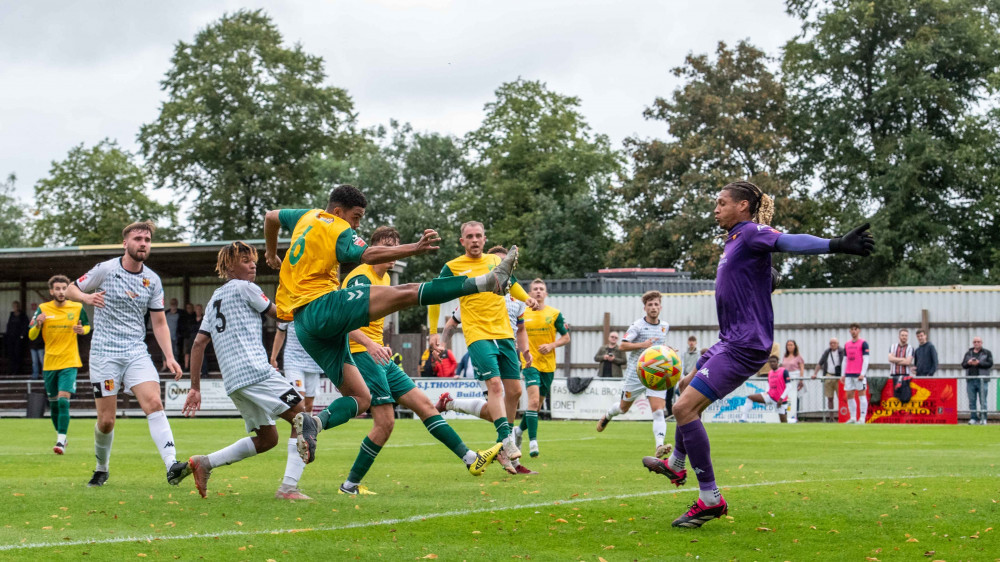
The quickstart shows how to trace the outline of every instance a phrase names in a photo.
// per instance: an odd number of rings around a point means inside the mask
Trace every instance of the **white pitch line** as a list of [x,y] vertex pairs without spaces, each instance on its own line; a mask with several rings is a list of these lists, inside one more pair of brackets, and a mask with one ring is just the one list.
[[[430,519],[486,513],[490,513],[559,506],[572,504],[676,494],[695,490],[694,486],[675,490],[667,489],[640,493],[560,500],[517,505],[441,512],[367,522],[360,522],[322,527],[289,529],[255,530],[230,530],[211,533],[178,535],[169,536],[151,535],[132,537],[119,537],[89,540],[62,541],[39,543],[27,543],[0,545],[0,552],[61,546],[116,544],[116,543],[184,540],[203,538],[289,534],[301,532],[328,532],[388,525],[419,522]],[[805,480],[800,479],[741,484],[720,487],[724,490],[803,483],[840,482],[870,480],[898,480],[928,478],[934,478],[941,475],[903,475],[901,476],[862,476],[845,478]]]

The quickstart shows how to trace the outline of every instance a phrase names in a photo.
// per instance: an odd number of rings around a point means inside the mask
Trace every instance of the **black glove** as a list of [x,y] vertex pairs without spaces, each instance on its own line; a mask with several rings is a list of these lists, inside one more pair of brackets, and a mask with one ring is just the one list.
[[771,292],[774,292],[778,287],[782,281],[782,277],[780,273],[776,268],[772,267],[771,270]]
[[874,239],[869,231],[870,226],[869,222],[854,229],[843,236],[831,239],[830,244],[830,249],[831,253],[839,253],[863,256],[867,257],[873,252],[875,244]]

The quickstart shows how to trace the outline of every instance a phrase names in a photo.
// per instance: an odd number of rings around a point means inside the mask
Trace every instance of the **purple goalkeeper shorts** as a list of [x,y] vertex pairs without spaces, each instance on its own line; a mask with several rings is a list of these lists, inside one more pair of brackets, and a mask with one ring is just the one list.
[[714,402],[726,396],[741,385],[758,371],[767,362],[770,350],[758,350],[741,347],[721,341],[711,347],[699,360],[696,366],[698,370],[690,385]]

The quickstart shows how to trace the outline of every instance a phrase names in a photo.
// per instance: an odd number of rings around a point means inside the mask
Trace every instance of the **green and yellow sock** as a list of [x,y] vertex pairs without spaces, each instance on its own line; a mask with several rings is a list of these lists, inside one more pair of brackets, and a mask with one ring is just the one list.
[[358,414],[358,403],[353,397],[347,396],[335,400],[324,410],[320,412],[319,417],[323,425],[323,429],[329,429],[345,423]]
[[473,278],[462,276],[438,278],[429,282],[421,283],[418,289],[418,301],[419,305],[441,304],[458,298],[480,292]]
[[497,442],[501,442],[509,436],[511,431],[510,426],[506,417],[501,417],[494,421],[494,425],[496,429],[498,437],[497,438]]
[[67,433],[70,420],[70,406],[68,398],[59,398],[57,402],[58,414],[56,421],[56,430],[58,434],[63,435]]
[[530,441],[534,441],[537,437],[538,421],[538,411],[528,410],[524,412],[523,424],[522,431],[526,426],[528,435]]

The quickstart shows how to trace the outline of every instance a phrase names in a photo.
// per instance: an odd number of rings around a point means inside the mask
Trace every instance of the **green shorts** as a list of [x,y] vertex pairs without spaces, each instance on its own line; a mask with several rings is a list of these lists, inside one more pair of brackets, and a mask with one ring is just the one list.
[[339,387],[343,380],[343,364],[354,364],[349,347],[349,332],[369,324],[369,285],[359,285],[354,287],[332,291],[312,301],[295,312],[296,334],[303,348],[316,362],[335,386]]
[[76,392],[76,382],[79,369],[75,368],[67,368],[59,370],[53,370],[43,371],[44,382],[46,393],[49,398],[55,398],[59,392],[68,392],[72,394]]
[[499,376],[503,379],[514,380],[520,380],[520,361],[512,338],[507,339],[481,340],[471,343],[468,348],[476,379],[483,381]]
[[397,365],[391,361],[386,365],[378,365],[368,352],[353,352],[352,357],[362,376],[371,394],[371,406],[395,403],[405,394],[416,388],[416,386],[408,375]]
[[529,367],[522,371],[526,387],[535,386],[539,386],[539,393],[541,397],[549,396],[552,383],[554,379],[554,372],[541,372],[537,369],[533,367]]

